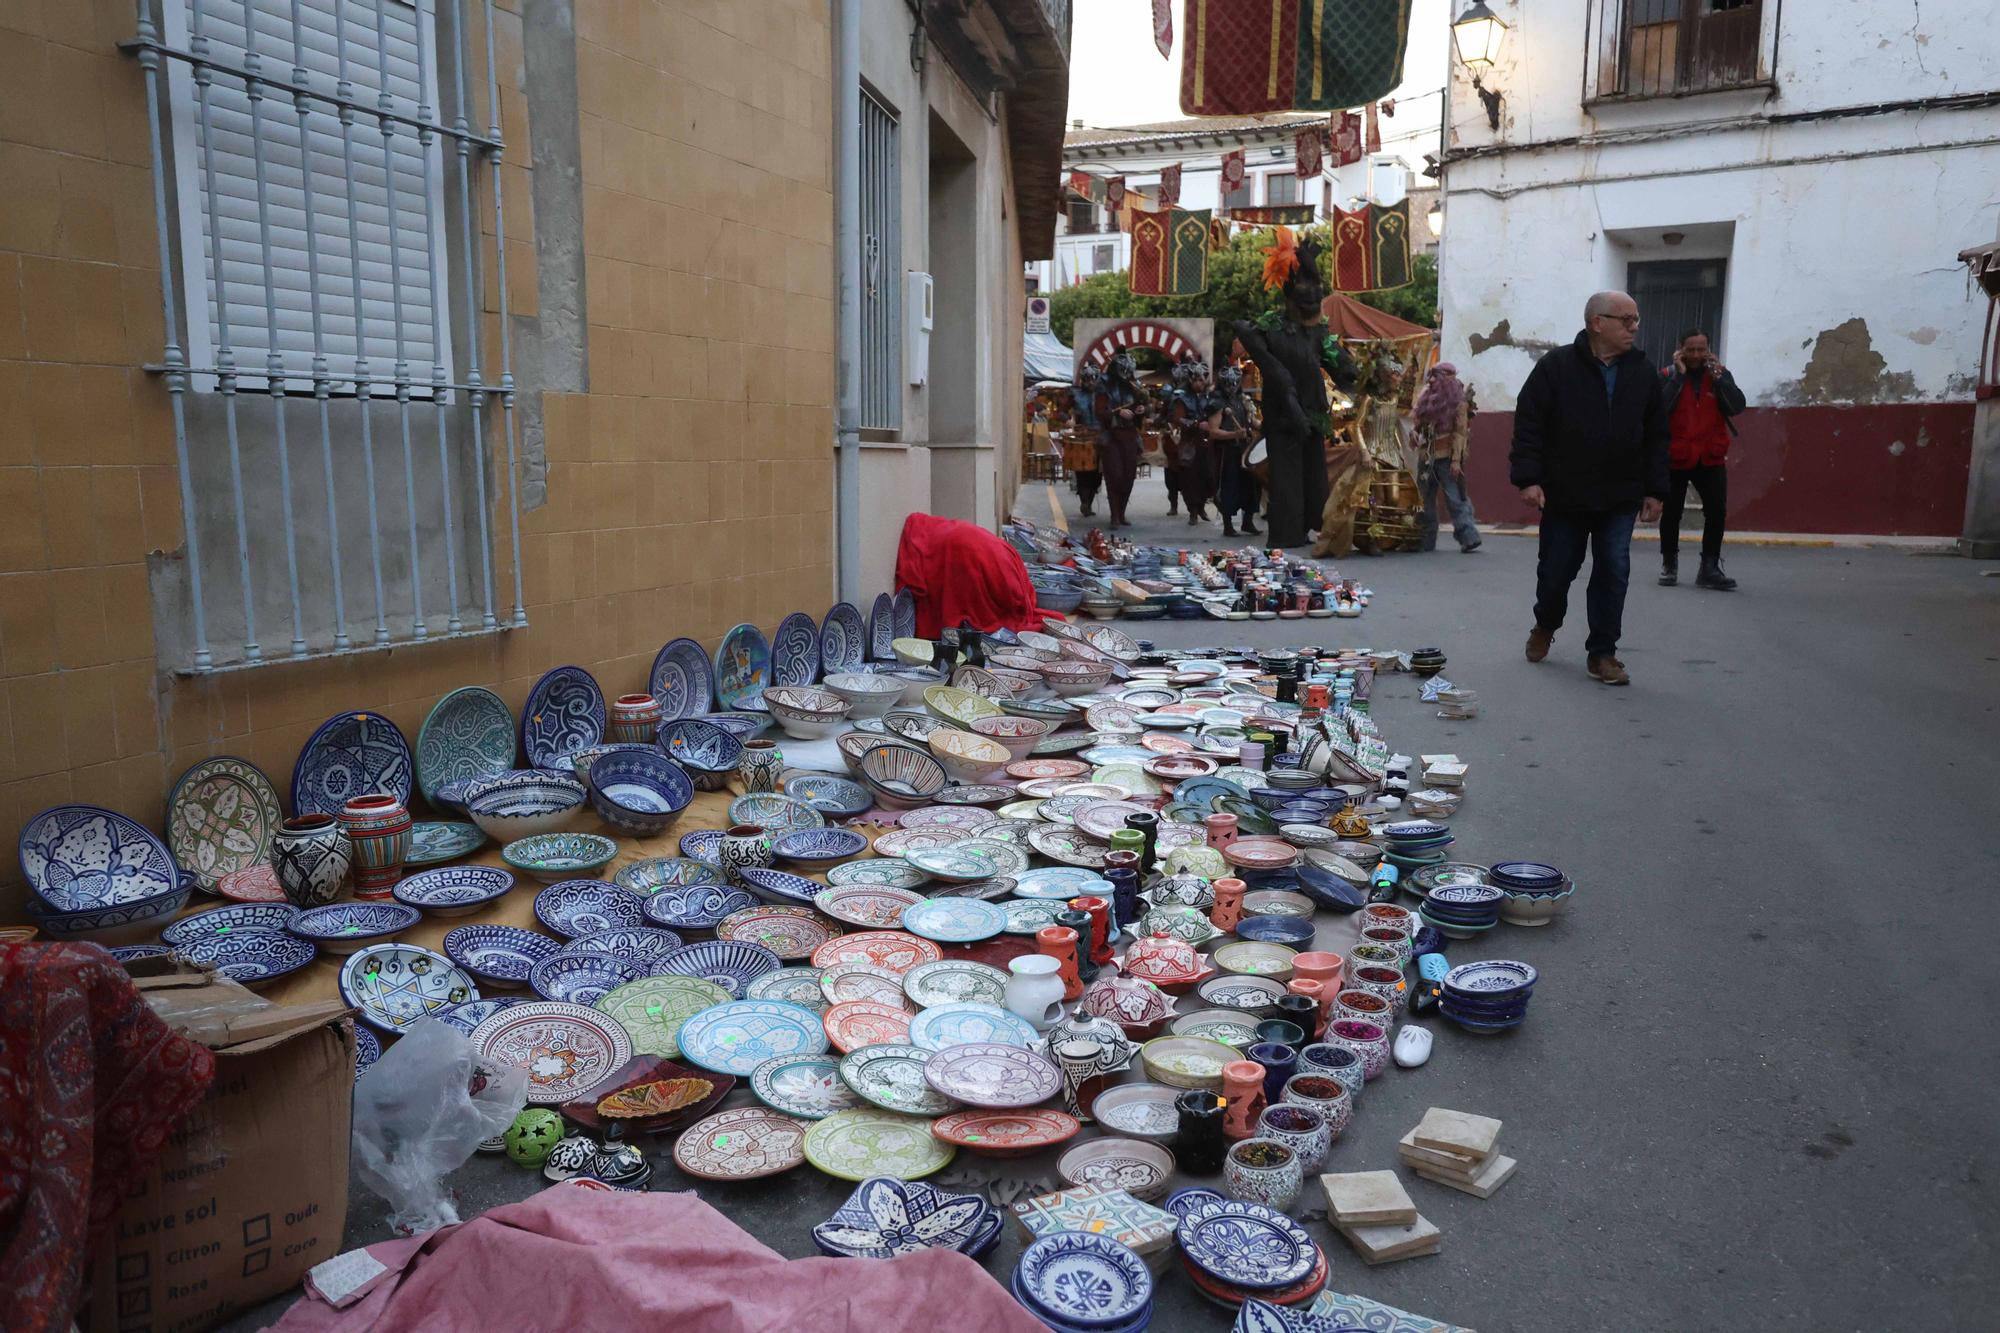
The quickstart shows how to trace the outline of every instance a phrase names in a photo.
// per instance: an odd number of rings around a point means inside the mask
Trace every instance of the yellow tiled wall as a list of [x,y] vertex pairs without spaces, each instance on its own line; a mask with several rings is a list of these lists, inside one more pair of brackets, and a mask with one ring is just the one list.
[[[183,541],[173,439],[164,386],[138,367],[158,359],[164,341],[141,70],[115,46],[133,32],[131,0],[11,0],[0,7],[0,573],[0,923],[15,918],[20,890],[12,849],[22,818],[47,805],[71,800],[107,804],[160,828],[168,789],[188,764],[217,753],[252,759],[286,792],[296,752],[319,721],[344,708],[380,710],[413,737],[433,701],[458,684],[489,684],[517,710],[537,675],[562,662],[587,665],[610,695],[642,688],[659,645],[681,633],[712,645],[739,620],[771,628],[790,610],[822,614],[832,595],[833,300],[829,8],[815,0],[596,0],[576,6],[589,391],[544,394],[548,503],[523,515],[523,571],[531,628],[503,635],[190,679],[161,672],[155,653],[147,558]],[[518,15],[502,11],[494,33],[502,87],[510,306],[517,316],[537,313],[531,137]],[[488,257],[488,347],[496,336],[490,192],[482,207]],[[495,498],[496,559],[504,566],[505,492]]]

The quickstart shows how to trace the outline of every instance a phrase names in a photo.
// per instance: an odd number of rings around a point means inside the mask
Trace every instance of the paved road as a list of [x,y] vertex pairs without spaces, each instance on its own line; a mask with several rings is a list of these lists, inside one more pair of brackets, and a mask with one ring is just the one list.
[[[2000,1169],[1993,1161],[2000,1059],[1988,1019],[1996,991],[1994,750],[2000,746],[2000,585],[1967,562],[1875,550],[1749,549],[1729,553],[1740,594],[1654,588],[1644,546],[1622,653],[1636,684],[1614,691],[1583,675],[1580,622],[1539,667],[1522,661],[1533,541],[1493,537],[1482,551],[1345,562],[1379,597],[1362,620],[1263,623],[1168,622],[1146,627],[1159,643],[1440,645],[1451,678],[1481,691],[1483,716],[1451,724],[1417,703],[1411,677],[1383,681],[1374,711],[1389,741],[1408,753],[1452,749],[1472,763],[1457,852],[1470,860],[1534,857],[1566,867],[1581,884],[1568,917],[1540,931],[1504,927],[1453,957],[1520,956],[1543,970],[1529,1023],[1510,1035],[1481,1039],[1444,1029],[1430,1065],[1371,1083],[1329,1169],[1393,1168],[1396,1140],[1434,1103],[1499,1117],[1519,1174],[1487,1202],[1410,1177],[1411,1194],[1444,1234],[1443,1254],[1371,1270],[1321,1224],[1338,1287],[1495,1333],[1559,1330],[1991,1327]],[[811,1254],[808,1232],[847,1188],[803,1169],[764,1183],[702,1187],[705,1196],[786,1255]],[[536,1178],[482,1158],[455,1176],[468,1212],[528,1193]],[[1224,1329],[1229,1321],[1175,1275],[1161,1283],[1155,1329]],[[1164,519],[1156,480],[1134,505],[1142,538],[1183,543],[1190,529]],[[381,1238],[380,1206],[357,1189],[350,1242]],[[1001,1162],[1008,1174],[1052,1178],[1052,1161]],[[1004,1278],[1019,1250],[1011,1234],[986,1266]],[[656,1186],[681,1185],[666,1164]]]

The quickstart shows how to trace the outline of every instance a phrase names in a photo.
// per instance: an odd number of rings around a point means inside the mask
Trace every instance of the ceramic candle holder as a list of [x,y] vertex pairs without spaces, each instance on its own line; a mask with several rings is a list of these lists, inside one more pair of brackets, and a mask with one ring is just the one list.
[[1069,907],[1088,916],[1090,924],[1090,962],[1100,969],[1114,962],[1109,900],[1101,896],[1087,895],[1070,900]]
[[1242,899],[1247,887],[1244,881],[1233,877],[1225,877],[1214,882],[1215,900],[1209,914],[1211,922],[1222,931],[1233,931],[1242,918]]
[[[1077,972],[1081,983],[1087,984],[1095,979],[1100,969],[1092,956],[1094,929],[1088,912],[1070,908],[1057,914],[1055,920],[1057,926],[1068,929],[1077,936],[1074,948]],[[1077,995],[1072,994],[1067,998],[1076,999]]]
[[1156,864],[1159,816],[1151,812],[1135,812],[1127,815],[1125,823],[1126,828],[1138,831],[1142,838],[1141,863],[1144,867]]
[[1005,1007],[1041,1031],[1048,1031],[1062,1018],[1066,987],[1061,972],[1061,959],[1045,953],[1016,956],[1008,964],[1009,976],[1005,989]]
[[1057,961],[1059,968],[1057,976],[1062,986],[1062,1000],[1072,1001],[1082,997],[1084,987],[1079,968],[1079,935],[1076,929],[1065,925],[1053,925],[1040,928],[1035,935],[1038,952]]
[[1258,1043],[1286,1046],[1296,1052],[1304,1043],[1304,1033],[1298,1024],[1284,1019],[1268,1019],[1256,1024],[1254,1032]]
[[1239,819],[1235,814],[1225,813],[1207,814],[1203,820],[1208,847],[1218,851],[1223,850],[1239,836]]
[[1394,1010],[1390,1002],[1373,992],[1350,988],[1335,996],[1335,1019],[1351,1019],[1374,1024],[1386,1030],[1394,1023]]
[[1398,960],[1397,966],[1407,965],[1411,951],[1411,940],[1407,933],[1394,927],[1366,927],[1361,934],[1361,943],[1387,948],[1396,953]]
[[1357,945],[1349,951],[1347,958],[1347,969],[1350,975],[1355,968],[1363,966],[1381,966],[1396,967],[1401,965],[1396,950],[1387,946],[1363,943]]
[[1387,1066],[1390,1056],[1390,1042],[1386,1029],[1371,1022],[1343,1019],[1330,1024],[1327,1034],[1327,1044],[1341,1045],[1353,1050],[1362,1060],[1364,1081],[1373,1081]]
[[1279,1099],[1284,1084],[1297,1070],[1298,1052],[1292,1048],[1277,1042],[1259,1042],[1249,1047],[1247,1054],[1250,1060],[1264,1068],[1264,1098],[1267,1103]]
[[1368,966],[1355,969],[1349,988],[1376,995],[1390,1005],[1391,1015],[1400,1015],[1407,1000],[1407,987],[1403,971],[1395,968]]
[[1229,1139],[1246,1139],[1254,1135],[1257,1119],[1267,1103],[1264,1093],[1264,1068],[1253,1060],[1227,1062],[1222,1069],[1223,1095],[1227,1108],[1223,1123],[1223,1132]]
[[1227,1153],[1224,1169],[1225,1190],[1233,1197],[1263,1204],[1279,1211],[1287,1211],[1296,1200],[1303,1182],[1303,1169],[1298,1155],[1289,1144],[1267,1138],[1250,1138],[1237,1143]]
[[1206,1091],[1192,1090],[1180,1094],[1175,1100],[1178,1128],[1173,1145],[1174,1156],[1180,1169],[1191,1175],[1212,1175],[1222,1170],[1228,1142],[1225,1131],[1226,1100]]
[[1088,1123],[1092,1121],[1091,1108],[1107,1081],[1103,1068],[1105,1049],[1102,1043],[1087,1039],[1072,1039],[1057,1044],[1052,1052],[1063,1075],[1063,1094],[1065,1109],[1079,1120]]
[[1318,1020],[1318,1006],[1312,998],[1294,993],[1288,993],[1277,998],[1277,1016],[1297,1026],[1301,1032],[1300,1041],[1290,1043],[1296,1050],[1314,1035]]
[[1322,993],[1322,984],[1317,980],[1296,976],[1288,983],[1288,990],[1291,994],[1307,999],[1311,1009],[1311,1019],[1309,1025],[1303,1020],[1296,1020],[1309,1027],[1309,1036],[1316,1038],[1323,1029],[1325,1022],[1326,1000]]

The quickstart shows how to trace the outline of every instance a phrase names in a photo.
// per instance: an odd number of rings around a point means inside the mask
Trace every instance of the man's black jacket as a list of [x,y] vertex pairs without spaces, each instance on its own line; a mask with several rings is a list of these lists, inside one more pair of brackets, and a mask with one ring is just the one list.
[[1570,346],[1554,349],[1537,362],[1516,398],[1509,478],[1516,487],[1542,486],[1548,508],[1571,510],[1635,509],[1646,496],[1665,500],[1669,483],[1669,424],[1660,377],[1636,347],[1618,358],[1616,390],[1608,401],[1604,380],[1585,331]]

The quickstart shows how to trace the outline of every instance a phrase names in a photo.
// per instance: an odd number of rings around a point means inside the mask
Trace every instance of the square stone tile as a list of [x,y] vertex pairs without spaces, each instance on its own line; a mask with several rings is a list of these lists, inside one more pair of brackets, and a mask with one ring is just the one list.
[[1438,1253],[1441,1248],[1441,1234],[1436,1225],[1419,1215],[1412,1223],[1397,1225],[1357,1226],[1337,1226],[1339,1230],[1365,1262],[1372,1265]]
[[1475,1174],[1470,1177],[1453,1173],[1439,1172],[1423,1166],[1412,1166],[1416,1173],[1438,1183],[1482,1199],[1490,1198],[1513,1174],[1518,1165],[1516,1159],[1503,1155],[1496,1155]]
[[1414,1128],[1399,1140],[1399,1155],[1406,1164],[1447,1172],[1470,1174],[1476,1171],[1481,1164],[1481,1159],[1462,1153],[1443,1151],[1416,1145]]
[[1431,1106],[1415,1130],[1414,1136],[1417,1146],[1468,1155],[1483,1160],[1494,1151],[1502,1125],[1501,1121],[1478,1115]]
[[1407,1225],[1416,1221],[1418,1214],[1399,1177],[1393,1170],[1323,1174],[1319,1179],[1328,1201],[1329,1216],[1338,1225]]

